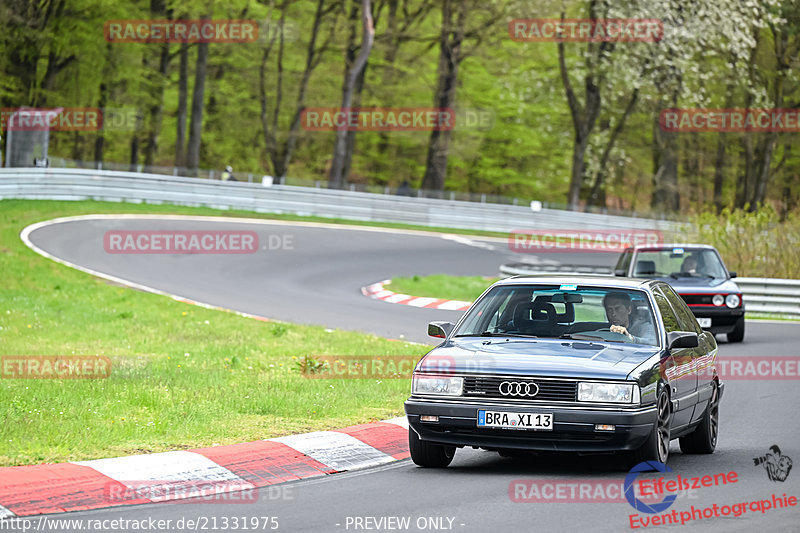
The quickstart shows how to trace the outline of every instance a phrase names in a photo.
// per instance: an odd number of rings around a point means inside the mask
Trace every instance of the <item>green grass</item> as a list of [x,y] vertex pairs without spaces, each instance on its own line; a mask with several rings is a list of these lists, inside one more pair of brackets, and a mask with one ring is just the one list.
[[401,277],[391,279],[391,285],[386,288],[394,292],[416,296],[468,301],[474,301],[487,288],[500,278],[490,278],[479,276],[454,276],[442,274],[425,276]]
[[408,395],[409,384],[407,379],[307,379],[300,374],[298,364],[308,355],[423,355],[427,347],[351,332],[257,320],[186,304],[164,297],[117,286],[41,257],[21,243],[19,233],[26,225],[55,217],[95,213],[154,213],[221,214],[209,209],[88,202],[0,201],[0,266],[3,288],[0,292],[0,355],[101,355],[110,357],[113,369],[108,380],[0,379],[0,462],[1,466],[88,459],[243,442],[300,432],[334,428],[402,415],[402,403]]
[[755,312],[746,311],[746,318],[749,320],[761,320],[780,321],[795,322],[800,321],[800,317],[795,316],[791,315],[779,314],[760,312]]

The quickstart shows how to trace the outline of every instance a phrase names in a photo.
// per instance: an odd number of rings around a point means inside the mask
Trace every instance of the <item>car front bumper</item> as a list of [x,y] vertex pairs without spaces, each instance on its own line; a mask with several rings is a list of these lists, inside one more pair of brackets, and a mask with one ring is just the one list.
[[[472,446],[493,449],[512,449],[575,452],[604,452],[636,449],[642,445],[650,434],[656,421],[656,407],[652,406],[636,409],[609,409],[539,405],[484,402],[476,403],[454,399],[443,400],[412,397],[404,403],[409,424],[422,440],[458,446]],[[505,411],[519,413],[547,413],[553,415],[553,430],[499,429],[477,427],[478,410]],[[439,417],[439,423],[420,422],[420,415],[435,415]],[[595,431],[595,424],[610,424],[615,426],[614,431]]]
[[739,319],[744,316],[744,309],[740,307],[738,308],[728,308],[724,306],[718,307],[696,306],[689,306],[696,318],[711,318],[711,326],[705,329],[715,334],[725,334],[733,331]]

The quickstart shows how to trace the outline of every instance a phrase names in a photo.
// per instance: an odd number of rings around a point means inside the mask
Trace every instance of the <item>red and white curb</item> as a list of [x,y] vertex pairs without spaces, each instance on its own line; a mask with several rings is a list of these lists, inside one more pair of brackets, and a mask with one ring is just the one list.
[[388,303],[392,303],[412,306],[416,307],[460,311],[466,311],[472,304],[472,302],[453,300],[440,299],[429,297],[417,297],[404,294],[396,293],[385,288],[385,285],[389,284],[392,280],[385,280],[361,288],[362,294],[370,298],[382,300]]
[[[380,422],[352,426],[332,431],[322,431],[245,443],[184,451],[176,451],[97,460],[0,468],[0,519],[6,518],[178,500],[197,493],[197,485],[213,486],[214,494],[248,490],[280,483],[380,465],[409,457],[407,420],[402,417]],[[136,497],[117,498],[118,494],[134,494]]]

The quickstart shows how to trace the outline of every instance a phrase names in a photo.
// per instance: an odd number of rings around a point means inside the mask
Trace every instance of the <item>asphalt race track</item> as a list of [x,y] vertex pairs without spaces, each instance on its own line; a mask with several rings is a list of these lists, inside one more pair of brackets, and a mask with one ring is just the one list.
[[[503,242],[487,240],[469,242],[413,233],[282,223],[256,224],[180,220],[112,219],[65,222],[43,227],[30,233],[30,241],[51,255],[90,269],[194,300],[282,320],[369,332],[389,337],[432,343],[424,334],[427,320],[456,320],[461,313],[389,304],[362,296],[359,287],[398,275],[445,273],[461,275],[496,275],[500,263],[535,259],[512,254]],[[622,483],[625,473],[613,456],[543,455],[520,459],[501,458],[494,452],[459,449],[451,467],[443,470],[418,469],[409,459],[381,467],[291,483],[261,490],[259,503],[159,504],[51,515],[48,520],[173,520],[167,530],[144,526],[141,530],[291,531],[456,531],[460,532],[619,531],[631,530],[630,516],[637,513],[627,502],[516,503],[508,491],[514,480],[587,481],[610,477]],[[764,455],[774,443],[793,461],[800,461],[799,393],[796,380],[729,380],[721,408],[721,430],[716,452],[709,456],[683,456],[674,440],[669,462],[674,474],[689,477],[736,472],[739,480],[726,486],[701,488],[682,495],[666,512],[727,506],[784,495],[800,497],[800,472],[796,466],[784,482],[770,481],[763,467],[754,465],[753,458]],[[105,253],[102,234],[110,230],[214,229],[219,230],[252,230],[269,246],[269,235],[291,235],[292,246],[244,255],[126,255]],[[711,517],[676,525],[639,527],[648,531],[800,531],[800,507],[754,511],[749,508],[741,517]],[[728,344],[720,337],[719,359],[734,356],[797,356],[800,349],[799,324],[748,321],[744,344]],[[613,255],[540,256],[543,261],[605,265],[613,265]],[[79,525],[41,524],[38,531],[79,531]],[[106,531],[134,531],[108,521]],[[177,523],[181,518],[201,521],[197,528]],[[638,513],[642,520],[653,515]]]

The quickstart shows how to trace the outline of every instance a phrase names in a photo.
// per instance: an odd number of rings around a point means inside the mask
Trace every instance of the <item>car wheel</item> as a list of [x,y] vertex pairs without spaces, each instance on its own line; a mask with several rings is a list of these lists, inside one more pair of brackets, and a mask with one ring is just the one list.
[[710,454],[714,452],[717,443],[719,424],[719,386],[715,383],[713,388],[712,397],[708,405],[701,421],[697,428],[691,433],[679,439],[680,447],[683,453],[690,454]]
[[728,342],[742,342],[744,337],[745,329],[745,321],[744,316],[739,318],[733,331],[727,334],[727,338]]
[[643,462],[655,461],[666,464],[668,459],[670,442],[670,425],[671,413],[669,396],[664,388],[660,386],[656,404],[657,406],[657,418],[650,435],[644,444],[639,449],[631,451],[630,456],[631,467]]
[[423,467],[440,468],[447,467],[451,462],[455,454],[455,446],[441,445],[428,442],[421,439],[413,429],[409,428],[409,446],[411,457],[414,463]]

